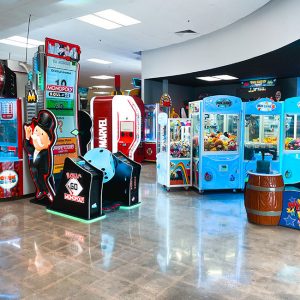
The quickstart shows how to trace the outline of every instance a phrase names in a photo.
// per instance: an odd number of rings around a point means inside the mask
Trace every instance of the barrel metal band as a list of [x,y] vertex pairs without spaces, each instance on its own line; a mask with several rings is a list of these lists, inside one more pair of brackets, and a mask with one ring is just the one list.
[[246,188],[252,190],[258,191],[275,192],[280,192],[284,190],[284,187],[266,187],[256,186],[249,184],[248,183]]
[[251,213],[255,215],[262,216],[279,216],[281,215],[281,211],[259,211],[254,209],[246,208],[247,213]]

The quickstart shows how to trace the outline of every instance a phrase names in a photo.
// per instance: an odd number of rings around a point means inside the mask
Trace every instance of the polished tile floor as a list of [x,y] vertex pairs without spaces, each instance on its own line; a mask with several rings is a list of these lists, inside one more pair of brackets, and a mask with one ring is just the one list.
[[7,203],[0,203],[0,299],[178,299],[300,299],[300,232],[282,227],[261,227],[247,223],[243,202],[243,194],[221,193],[199,195],[194,191],[187,191],[179,188],[168,193],[155,183],[155,169],[153,165],[143,166],[140,190],[141,206],[135,210],[110,213],[103,221],[88,225],[47,214],[43,208],[29,203],[28,199]]

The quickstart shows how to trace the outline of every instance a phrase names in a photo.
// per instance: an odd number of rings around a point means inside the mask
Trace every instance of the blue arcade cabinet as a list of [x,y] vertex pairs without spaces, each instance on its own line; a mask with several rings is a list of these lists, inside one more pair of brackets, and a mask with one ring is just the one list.
[[284,105],[284,142],[284,147],[282,161],[282,173],[285,184],[295,184],[300,182],[300,174],[299,170],[300,158],[300,97],[293,97],[285,100]]
[[242,171],[244,180],[246,180],[248,171],[256,172],[257,166],[257,161],[265,160],[270,162],[270,171],[280,172],[282,162],[281,158],[282,148],[282,132],[281,128],[283,128],[283,103],[279,102],[275,102],[268,98],[262,98],[252,102],[245,102],[243,112],[244,112],[242,125],[243,129],[243,134],[242,139],[244,142],[244,152],[243,169]]
[[222,189],[230,189],[234,190],[243,188],[243,181],[240,173],[242,160],[241,157],[242,151],[241,134],[242,102],[240,98],[232,96],[222,95],[207,97],[202,100],[200,106],[200,137],[199,145],[200,149],[199,162],[199,191]]

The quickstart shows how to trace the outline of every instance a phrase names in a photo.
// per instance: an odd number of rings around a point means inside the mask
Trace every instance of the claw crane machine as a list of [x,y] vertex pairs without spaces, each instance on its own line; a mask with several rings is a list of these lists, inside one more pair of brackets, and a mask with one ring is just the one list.
[[192,123],[191,119],[185,118],[168,118],[168,113],[162,112],[158,114],[157,153],[157,162],[156,166],[157,170],[157,182],[162,185],[169,191],[171,187],[183,187],[187,190],[192,184],[191,176],[192,158],[192,153],[191,149],[192,145]]
[[285,100],[284,105],[284,147],[282,161],[282,173],[285,184],[295,184],[300,182],[300,174],[299,170],[300,158],[300,97],[293,97]]
[[242,102],[240,98],[232,96],[221,95],[204,98],[201,102],[200,107],[201,124],[200,131],[200,147],[199,170],[199,191],[222,189],[230,189],[234,190],[243,188],[243,183],[241,175],[241,166],[242,162],[241,155],[242,151],[241,132],[240,126],[242,117]]
[[192,171],[193,169],[192,183],[193,187],[197,188],[198,190],[199,186],[199,153],[200,125],[200,102],[202,101],[192,101],[194,102],[189,102],[189,116],[192,120]]
[[243,174],[243,178],[246,179],[248,171],[256,171],[257,160],[264,160],[270,162],[270,170],[273,172],[281,172],[281,164],[282,142],[283,115],[283,103],[279,102],[275,102],[268,98],[262,98],[255,101],[244,103],[243,131],[244,149]]
[[144,157],[145,161],[149,161],[154,162],[156,161],[156,137],[157,115],[159,111],[159,104],[147,104],[149,105],[145,105],[145,120],[144,118],[145,123],[144,128],[145,132],[144,137]]

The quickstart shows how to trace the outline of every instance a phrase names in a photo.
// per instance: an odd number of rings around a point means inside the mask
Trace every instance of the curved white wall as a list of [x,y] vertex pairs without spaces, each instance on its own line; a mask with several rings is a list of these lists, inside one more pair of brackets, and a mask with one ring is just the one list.
[[272,51],[288,44],[300,38],[300,20],[299,16],[300,8],[300,0],[273,0],[254,13],[243,19],[229,26],[211,34],[182,43],[162,48],[146,51],[142,53],[142,79],[161,77],[189,73],[218,67],[242,61]]

